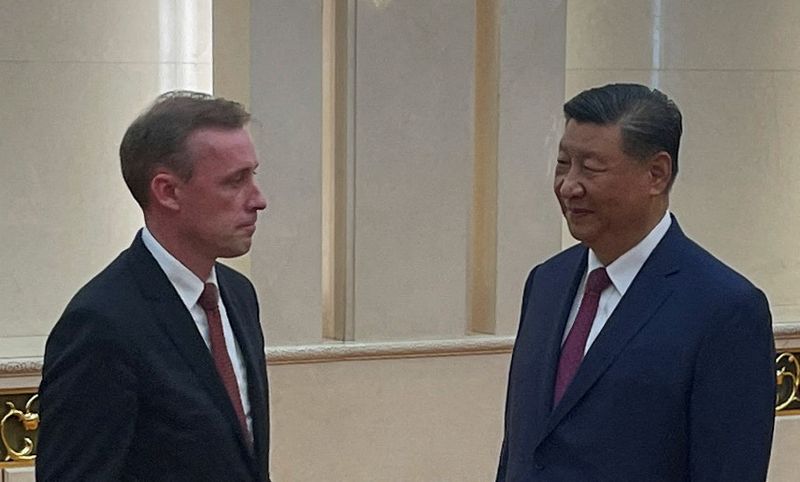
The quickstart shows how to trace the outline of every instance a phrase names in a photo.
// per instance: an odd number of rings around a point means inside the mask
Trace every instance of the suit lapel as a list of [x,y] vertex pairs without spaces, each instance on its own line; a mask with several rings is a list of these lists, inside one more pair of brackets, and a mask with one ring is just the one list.
[[586,247],[576,246],[561,254],[559,262],[540,265],[531,274],[526,284],[521,320],[512,358],[508,398],[507,417],[514,420],[510,436],[517,440],[516,444],[525,447],[535,447],[551,413],[554,381],[561,340],[569,310],[586,264]]
[[249,401],[251,409],[250,411],[254,437],[252,449],[249,444],[245,439],[245,434],[238,430],[243,447],[252,457],[259,448],[260,441],[258,428],[262,422],[261,417],[262,411],[256,408],[267,405],[261,394],[264,393],[263,381],[256,367],[260,358],[253,340],[254,335],[248,332],[247,326],[244,322],[245,318],[242,308],[245,304],[237,299],[237,295],[231,288],[223,270],[218,269],[217,273],[221,296],[237,343],[245,363],[247,376]]
[[[541,436],[540,441],[553,430],[610,366],[632,338],[644,327],[661,308],[675,289],[667,278],[679,270],[676,260],[679,241],[685,239],[674,217],[671,227],[645,263],[588,351],[578,371],[559,404],[554,409]],[[557,357],[555,362],[551,361],[557,367]]]
[[[222,413],[226,414],[232,427],[238,427],[239,423],[224,386],[216,370],[212,356],[197,328],[196,324],[169,280],[145,246],[141,240],[141,234],[138,234],[131,247],[131,260],[129,267],[137,281],[138,286],[146,301],[150,305],[153,318],[167,334],[184,360],[189,365]],[[242,432],[237,428],[237,432]]]
[[534,374],[535,380],[543,380],[543,384],[537,392],[541,395],[537,405],[543,414],[549,414],[552,409],[552,404],[555,378],[563,335],[574,297],[586,268],[587,258],[587,248],[580,248],[576,257],[568,261],[565,266],[543,279],[541,284],[546,287],[540,300],[529,305],[529,314],[537,320],[534,324],[541,331],[541,335],[537,335],[536,349],[532,353],[544,353],[544,363],[537,363],[533,369],[540,372]]

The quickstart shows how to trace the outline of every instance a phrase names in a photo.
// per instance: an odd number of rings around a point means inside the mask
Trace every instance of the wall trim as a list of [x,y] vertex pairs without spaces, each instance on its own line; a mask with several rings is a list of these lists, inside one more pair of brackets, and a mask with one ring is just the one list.
[[[460,339],[426,340],[394,342],[352,342],[289,346],[278,346],[266,348],[269,365],[277,365],[367,360],[435,357],[452,356],[467,356],[510,353],[513,347],[514,336],[486,336],[471,336]],[[19,357],[17,358],[0,358],[0,378],[39,375],[42,367],[42,357]],[[773,328],[776,344],[781,349],[782,345],[800,349],[800,321],[791,323],[776,323]]]
[[[352,342],[306,345],[269,347],[266,351],[269,365],[276,365],[365,360],[477,355],[510,353],[514,342],[514,337],[484,336],[459,339],[427,340],[395,342],[372,342],[368,343]],[[40,374],[42,366],[42,357],[26,357],[24,358],[0,358],[0,377],[14,377]]]
[[308,363],[320,363],[344,361],[388,359],[457,356],[465,356],[510,353],[513,347],[514,337],[483,336],[458,339],[428,340],[396,342],[382,342],[362,343],[354,342],[316,345],[290,346],[267,348],[268,365],[274,365]]
[[776,340],[795,339],[800,343],[800,322],[788,322],[784,323],[782,322],[773,324],[773,330],[774,336]]
[[25,357],[23,358],[6,358],[0,359],[0,377],[14,377],[23,376],[38,375],[41,373],[43,357]]

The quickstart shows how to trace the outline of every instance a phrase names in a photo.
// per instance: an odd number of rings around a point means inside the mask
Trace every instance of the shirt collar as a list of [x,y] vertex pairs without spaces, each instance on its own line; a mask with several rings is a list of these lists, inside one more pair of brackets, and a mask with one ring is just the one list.
[[[606,267],[607,273],[615,289],[622,295],[627,291],[639,271],[668,230],[672,221],[668,210],[659,222],[645,238]],[[603,266],[593,251],[589,248],[587,272]]]
[[206,283],[212,283],[217,285],[216,268],[212,267],[211,273],[208,279],[204,281],[199,278],[165,249],[155,238],[146,226],[141,230],[143,243],[153,256],[177,292],[187,309],[191,309],[197,302],[204,289]]

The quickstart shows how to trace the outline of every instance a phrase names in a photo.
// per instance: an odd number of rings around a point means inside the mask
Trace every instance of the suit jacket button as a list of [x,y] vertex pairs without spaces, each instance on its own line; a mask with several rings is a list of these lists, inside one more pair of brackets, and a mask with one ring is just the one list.
[[540,471],[544,469],[544,465],[543,465],[540,463],[535,463],[534,466],[535,469]]

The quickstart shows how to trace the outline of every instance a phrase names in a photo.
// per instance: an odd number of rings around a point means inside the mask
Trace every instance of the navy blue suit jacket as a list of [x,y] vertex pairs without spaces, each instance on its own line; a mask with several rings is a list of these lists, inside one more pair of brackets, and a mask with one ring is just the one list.
[[220,264],[216,265],[219,289],[246,365],[254,440],[252,448],[244,436],[210,353],[192,318],[165,274],[142,242],[139,233],[131,246],[75,295],[48,338],[40,390],[40,425],[36,474],[38,481],[110,481],[114,480],[181,481],[263,481],[268,479],[269,422],[267,409],[268,393],[264,345],[254,288],[244,276]]
[[671,227],[650,256],[587,353],[577,373],[557,407],[552,404],[555,375],[566,320],[587,262],[587,248],[579,245],[566,250],[532,270],[525,285],[520,324],[511,362],[506,407],[506,421],[497,480],[503,482],[676,481],[765,481],[773,433],[775,390],[774,351],[770,313],[765,295],[753,285],[686,237],[674,219]]

